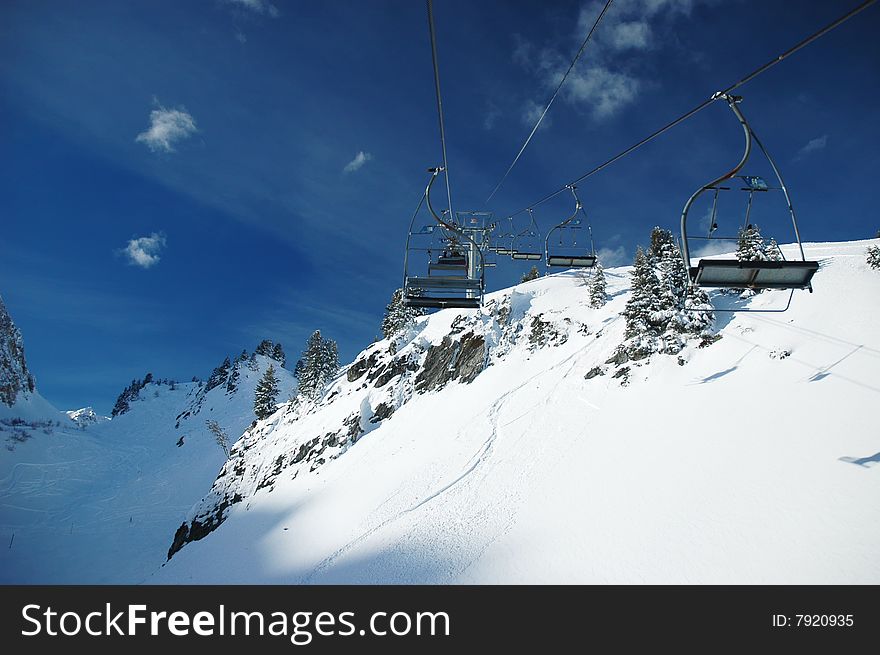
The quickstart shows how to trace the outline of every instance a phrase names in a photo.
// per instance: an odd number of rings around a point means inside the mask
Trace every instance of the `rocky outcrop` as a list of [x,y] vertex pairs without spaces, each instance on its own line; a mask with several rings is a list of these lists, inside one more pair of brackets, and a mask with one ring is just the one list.
[[428,350],[421,371],[415,381],[416,391],[423,392],[439,389],[452,380],[458,380],[464,383],[471,383],[485,367],[486,357],[486,345],[484,336],[468,332],[456,339],[446,335],[440,344],[431,346]]
[[15,404],[20,393],[35,392],[35,379],[28,369],[25,358],[23,340],[20,332],[12,320],[1,298],[0,299],[0,402],[10,407]]

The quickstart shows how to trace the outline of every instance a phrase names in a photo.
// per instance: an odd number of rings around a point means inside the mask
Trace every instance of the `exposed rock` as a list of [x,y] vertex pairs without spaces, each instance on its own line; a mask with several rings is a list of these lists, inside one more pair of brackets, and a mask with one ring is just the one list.
[[377,363],[378,351],[374,351],[368,358],[361,358],[354,362],[348,369],[346,374],[348,382],[354,382],[362,376]]
[[597,366],[588,371],[585,375],[585,379],[591,379],[595,377],[605,375],[604,371],[601,367]]
[[22,335],[12,320],[0,297],[0,402],[11,407],[17,400],[19,393],[35,391],[35,381],[26,364]]
[[381,403],[376,408],[372,418],[370,418],[369,422],[374,424],[382,421],[391,416],[395,409],[390,405],[386,403]]
[[422,392],[441,388],[451,380],[458,379],[466,384],[473,381],[485,366],[485,340],[483,336],[467,333],[461,336],[460,340],[454,340],[447,335],[439,345],[433,345],[429,348],[421,371],[415,381],[415,390]]
[[615,364],[617,365],[626,363],[629,359],[629,355],[626,349],[622,347],[618,347],[609,359],[604,362],[607,364]]

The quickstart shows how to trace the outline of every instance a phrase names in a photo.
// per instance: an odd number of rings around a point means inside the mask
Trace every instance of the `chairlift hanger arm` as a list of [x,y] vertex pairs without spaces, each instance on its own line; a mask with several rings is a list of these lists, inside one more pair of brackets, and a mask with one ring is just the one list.
[[741,96],[736,96],[719,92],[712,99],[721,98],[725,99],[739,122],[743,130],[745,141],[743,154],[738,164],[729,171],[699,188],[687,201],[682,211],[680,223],[681,235],[681,246],[682,256],[686,267],[690,268],[690,255],[687,240],[688,240],[686,223],[688,213],[694,201],[705,191],[714,189],[723,182],[733,177],[742,169],[749,157],[751,151],[752,137],[752,132],[743,114],[738,105],[742,100]]

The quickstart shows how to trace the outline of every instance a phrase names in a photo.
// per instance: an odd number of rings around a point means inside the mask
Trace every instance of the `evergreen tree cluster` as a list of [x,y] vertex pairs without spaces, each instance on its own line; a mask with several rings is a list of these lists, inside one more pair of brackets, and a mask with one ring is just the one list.
[[148,372],[142,380],[134,379],[121,393],[118,397],[111,412],[111,417],[116,417],[130,410],[130,403],[138,399],[141,391],[145,386],[153,382],[153,374]]
[[636,254],[632,276],[632,294],[623,312],[626,322],[624,347],[632,359],[641,358],[655,352],[673,354],[681,351],[688,337],[701,334],[709,328],[714,318],[712,307],[705,292],[687,284],[687,271],[679,249],[670,232],[657,227],[652,231],[651,244],[647,252],[639,248]]
[[258,345],[255,351],[255,355],[263,355],[278,362],[283,367],[287,361],[281,343],[274,343],[270,340],[264,339]]
[[875,269],[880,270],[880,246],[875,245],[871,246],[867,249],[867,263],[871,268]]
[[540,277],[540,273],[536,265],[533,265],[530,270],[521,277],[520,283],[528,282],[536,279]]
[[604,269],[598,261],[589,284],[588,288],[590,299],[590,306],[594,308],[600,308],[605,305],[608,299],[607,290],[607,282],[604,273]]
[[275,410],[279,389],[279,381],[275,373],[274,365],[270,364],[262,377],[258,383],[255,391],[254,412],[257,418],[261,420],[271,416]]
[[205,388],[205,393],[219,386],[228,382],[231,365],[228,355],[221,364],[213,370],[206,383]]
[[338,352],[337,343],[333,340],[323,338],[319,330],[316,330],[308,339],[301,358],[295,366],[294,375],[298,381],[299,394],[307,399],[314,400],[319,397],[326,383],[330,381],[336,374],[339,368]]
[[381,325],[382,335],[387,339],[391,339],[414,322],[417,317],[424,314],[424,309],[418,308],[406,307],[403,302],[403,289],[398,289],[393,292],[391,300],[386,307],[384,316]]
[[783,259],[781,251],[775,239],[772,238],[766,242],[757,225],[749,225],[740,229],[738,235],[738,243],[736,255],[739,261],[779,261]]

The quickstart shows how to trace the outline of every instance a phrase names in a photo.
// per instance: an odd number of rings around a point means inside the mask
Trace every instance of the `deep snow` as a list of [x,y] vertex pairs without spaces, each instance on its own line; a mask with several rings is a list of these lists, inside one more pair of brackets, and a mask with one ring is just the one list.
[[[581,275],[564,272],[490,295],[485,311],[447,310],[426,318],[398,345],[397,356],[439,344],[462,321],[489,344],[488,367],[469,384],[453,381],[440,390],[417,393],[398,379],[380,387],[341,374],[317,409],[281,410],[255,428],[237,445],[246,474],[220,477],[214,488],[242,493],[219,528],[202,540],[189,543],[162,566],[176,526],[215,501],[210,487],[225,457],[205,432],[176,448],[178,432],[168,420],[194,391],[186,385],[145,398],[126,415],[88,429],[36,438],[0,455],[0,534],[15,541],[0,554],[1,582],[320,583],[879,583],[880,575],[880,444],[875,405],[880,399],[880,273],[866,268],[864,242],[807,244],[807,256],[821,260],[813,294],[796,293],[790,310],[782,314],[718,314],[719,341],[701,349],[695,340],[680,356],[659,355],[628,365],[629,376],[613,377],[623,367],[605,363],[622,339],[629,269],[606,269],[612,299],[603,309],[591,309]],[[328,450],[321,460],[286,465],[263,486],[274,461],[344,423],[354,412],[364,433],[355,443]],[[718,300],[753,307],[781,306],[787,293],[770,291],[748,301]],[[537,316],[551,327],[546,344],[538,348],[528,338]],[[369,421],[380,404],[393,402],[397,411],[378,423]],[[510,314],[501,330],[497,309],[509,301]],[[386,350],[389,342],[378,342],[364,353]],[[241,430],[251,421],[239,405]],[[583,377],[598,365],[605,375]]]
[[[607,270],[612,301],[601,310],[590,309],[581,277],[571,273],[545,278],[489,296],[489,305],[511,294],[512,315],[541,316],[567,335],[565,342],[532,350],[525,338],[512,345],[494,344],[500,353],[470,385],[454,382],[441,391],[417,395],[337,458],[310,472],[291,468],[277,476],[271,489],[249,490],[244,502],[231,506],[226,522],[206,539],[187,545],[149,581],[163,583],[880,583],[880,477],[880,443],[875,408],[880,396],[880,275],[864,265],[867,242],[808,244],[807,256],[822,261],[813,294],[797,293],[787,314],[718,314],[719,341],[705,348],[688,347],[681,358],[661,355],[632,365],[626,385],[605,362],[622,338],[628,269]],[[288,422],[280,412],[264,426],[265,462],[319,433],[318,423],[335,424],[357,403],[377,393],[341,378],[333,390],[341,397],[305,419]],[[410,342],[439,342],[461,311],[449,310],[425,320]],[[783,306],[787,292],[767,292],[748,301],[718,300],[759,309]],[[471,312],[490,341],[497,335],[484,313]],[[586,380],[586,372],[603,365],[607,374]]]

